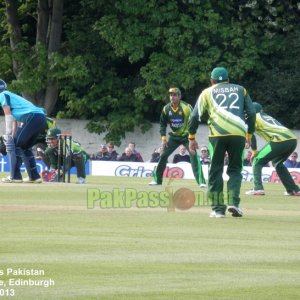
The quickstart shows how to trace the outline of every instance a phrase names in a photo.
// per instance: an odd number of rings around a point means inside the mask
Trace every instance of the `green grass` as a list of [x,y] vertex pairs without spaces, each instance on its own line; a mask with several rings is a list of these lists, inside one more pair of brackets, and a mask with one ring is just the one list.
[[[43,269],[46,276],[14,276],[0,275],[0,281],[4,281],[8,289],[8,278],[36,279],[53,279],[56,285],[49,287],[14,286],[16,297],[0,297],[6,299],[179,299],[298,299],[300,294],[300,199],[296,197],[283,197],[284,188],[279,184],[265,184],[266,197],[243,196],[245,190],[250,188],[250,184],[243,183],[241,207],[246,215],[242,218],[233,218],[229,215],[224,219],[208,219],[210,207],[197,207],[185,212],[168,213],[166,208],[139,209],[135,208],[113,209],[102,209],[98,206],[94,209],[87,209],[87,188],[94,188],[104,191],[110,191],[114,188],[134,188],[140,191],[164,191],[166,185],[159,187],[148,187],[148,179],[132,178],[88,177],[88,185],[64,184],[0,184],[0,228],[1,232],[0,249],[0,272],[9,268]],[[195,183],[191,180],[178,180],[171,184],[174,189],[184,187],[197,190]]]

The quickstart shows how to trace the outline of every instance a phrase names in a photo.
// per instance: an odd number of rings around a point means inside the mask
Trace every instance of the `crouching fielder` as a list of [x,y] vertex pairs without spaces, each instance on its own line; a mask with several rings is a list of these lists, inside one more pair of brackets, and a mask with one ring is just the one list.
[[253,168],[254,186],[253,190],[247,191],[246,195],[265,195],[265,193],[262,182],[262,168],[271,160],[280,179],[286,190],[286,195],[296,196],[300,196],[300,190],[294,181],[288,170],[283,163],[295,149],[297,145],[297,138],[290,130],[282,125],[274,118],[264,113],[261,105],[257,102],[253,102],[256,112],[256,117],[255,132],[268,142],[260,151],[257,151],[255,136],[253,134],[252,147],[254,156],[253,161]]
[[[61,130],[57,128],[52,128],[47,131],[46,139],[47,147],[43,156],[43,160],[47,167],[51,170],[52,178],[53,180],[48,181],[59,181],[57,177],[53,176],[53,172],[56,176],[60,167],[61,169],[63,165],[62,156],[60,161],[58,161],[59,143],[59,135],[61,134]],[[81,184],[85,183],[86,174],[85,169],[85,164],[89,157],[88,157],[87,153],[83,150],[81,144],[75,141],[72,141],[71,152],[71,166],[67,166],[67,170],[72,167],[75,166],[77,170],[77,176],[78,180],[77,183]],[[61,154],[64,147],[63,142],[60,143],[61,149]]]

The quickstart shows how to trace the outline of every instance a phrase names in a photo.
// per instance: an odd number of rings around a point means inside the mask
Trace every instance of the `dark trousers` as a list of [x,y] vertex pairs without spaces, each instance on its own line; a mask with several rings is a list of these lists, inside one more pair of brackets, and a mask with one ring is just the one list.
[[77,170],[77,177],[86,178],[85,166],[87,159],[85,155],[84,155],[83,152],[77,154],[76,155],[72,155],[72,158],[71,167],[73,167],[75,166]]
[[211,166],[209,171],[208,194],[208,198],[213,210],[220,213],[225,213],[226,209],[223,190],[224,186],[223,175],[224,161],[225,153],[228,152],[228,159],[227,174],[229,177],[227,184],[227,204],[239,207],[240,201],[240,191],[242,179],[242,175],[241,175],[243,164],[243,156],[245,145],[245,137],[239,136],[223,136],[221,137],[209,137],[209,149],[211,157]]
[[[167,143],[167,147],[165,147],[161,154],[158,164],[155,170],[154,171],[154,177],[155,181],[159,184],[161,184],[163,180],[163,174],[166,167],[169,156],[181,145],[184,145],[187,149],[189,151],[189,144],[187,136],[183,137],[176,137],[170,136]],[[190,159],[193,172],[195,179],[198,184],[202,184],[201,183],[205,184],[205,179],[203,174],[202,165],[199,159],[197,154],[193,155],[193,154],[189,152],[190,156]]]
[[255,190],[263,190],[262,177],[262,169],[268,161],[272,161],[278,175],[287,192],[290,193],[294,191],[299,191],[299,187],[295,183],[293,179],[288,170],[283,163],[284,163],[295,149],[297,145],[297,140],[293,139],[279,142],[271,142],[267,144],[259,151],[258,155],[254,158],[253,163],[254,187]]
[[37,171],[36,163],[31,147],[34,145],[37,138],[41,132],[45,130],[46,126],[46,118],[44,114],[38,114],[32,113],[27,115],[25,122],[20,125],[17,129],[16,134],[14,139],[15,143],[15,147],[16,163],[11,173],[12,179],[23,179],[20,171],[20,167],[23,161],[30,179],[33,180],[40,178],[40,176]]

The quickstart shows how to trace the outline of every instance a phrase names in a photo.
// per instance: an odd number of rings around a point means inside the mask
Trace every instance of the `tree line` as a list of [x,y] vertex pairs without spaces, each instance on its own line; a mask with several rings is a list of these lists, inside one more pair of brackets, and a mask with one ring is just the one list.
[[45,107],[49,115],[60,118],[76,118],[89,120],[87,127],[90,132],[101,133],[106,131],[106,139],[119,143],[126,133],[138,126],[144,131],[150,128],[151,122],[159,120],[160,111],[165,103],[169,101],[167,92],[169,87],[176,86],[182,90],[184,100],[194,105],[201,90],[208,86],[210,72],[214,66],[225,66],[230,72],[230,81],[244,85],[254,100],[261,103],[266,111],[291,128],[300,129],[300,108],[299,103],[300,83],[300,7],[297,1],[266,0],[262,1],[251,0],[245,1],[230,0],[226,1],[174,0],[85,0],[78,1],[63,0],[5,0],[0,3],[0,77],[8,82],[10,90],[21,94],[37,105]]

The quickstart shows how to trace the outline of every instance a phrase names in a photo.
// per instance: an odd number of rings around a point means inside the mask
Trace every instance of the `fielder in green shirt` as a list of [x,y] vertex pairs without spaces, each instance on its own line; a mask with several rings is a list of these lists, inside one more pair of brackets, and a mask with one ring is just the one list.
[[282,125],[282,124],[272,117],[263,112],[262,106],[258,102],[253,102],[256,112],[256,119],[255,132],[268,142],[260,151],[257,151],[257,145],[255,136],[252,137],[252,148],[254,157],[252,165],[253,167],[254,189],[246,192],[247,195],[265,195],[265,193],[262,182],[262,168],[271,160],[280,179],[286,190],[286,195],[296,196],[300,196],[300,188],[295,183],[287,168],[285,167],[284,163],[295,149],[297,145],[297,137],[287,128]]
[[[196,151],[198,144],[194,138],[202,116],[207,112],[209,117],[208,121],[209,133],[209,151],[211,155],[211,166],[209,171],[208,184],[208,198],[212,206],[212,211],[209,217],[221,218],[225,217],[226,207],[233,217],[242,217],[243,213],[239,207],[240,201],[240,191],[242,179],[241,170],[242,172],[245,143],[246,141],[251,144],[251,138],[254,131],[255,123],[255,110],[253,106],[252,101],[246,89],[242,86],[235,84],[229,82],[228,71],[222,67],[216,67],[211,73],[211,86],[202,91],[195,106],[190,119],[188,128],[189,132],[189,145],[190,151]],[[224,158],[227,151],[229,161],[227,169],[227,173],[229,177],[227,184],[227,199],[228,207],[225,205],[223,189],[223,178]],[[244,119],[246,113],[248,118]]]
[[[191,105],[181,100],[181,92],[179,88],[170,88],[169,91],[170,103],[164,106],[160,118],[160,132],[163,150],[160,156],[157,166],[154,171],[154,181],[150,182],[149,185],[161,185],[163,180],[163,173],[166,167],[168,158],[180,145],[184,145],[188,150],[188,120],[192,111]],[[190,159],[194,176],[200,187],[206,187],[205,180],[203,175],[201,163],[196,152],[190,152]],[[168,123],[170,126],[170,131],[168,141],[166,135]]]

